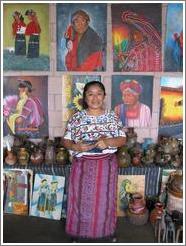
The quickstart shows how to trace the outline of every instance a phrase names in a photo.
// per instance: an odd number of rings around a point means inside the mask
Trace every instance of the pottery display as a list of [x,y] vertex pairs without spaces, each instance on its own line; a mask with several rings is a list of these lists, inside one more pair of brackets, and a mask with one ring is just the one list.
[[27,150],[25,149],[27,148],[21,147],[18,152],[18,156],[17,154],[18,159],[18,163],[21,165],[27,165],[29,162],[29,154]]

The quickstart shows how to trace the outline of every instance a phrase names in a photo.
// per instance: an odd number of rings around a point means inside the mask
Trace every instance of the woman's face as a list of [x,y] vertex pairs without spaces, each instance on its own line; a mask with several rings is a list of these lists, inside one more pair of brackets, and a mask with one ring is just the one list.
[[86,92],[85,96],[85,100],[88,106],[88,108],[93,109],[102,109],[103,107],[104,97],[105,99],[104,91],[97,85],[94,85],[90,86]]
[[84,33],[87,28],[88,24],[87,25],[87,20],[82,16],[81,15],[77,15],[74,19],[73,22],[73,26],[76,32],[80,34]]
[[139,95],[137,94],[132,93],[127,91],[128,92],[123,92],[122,95],[122,97],[124,104],[128,105],[132,105],[131,106],[136,104],[139,100]]

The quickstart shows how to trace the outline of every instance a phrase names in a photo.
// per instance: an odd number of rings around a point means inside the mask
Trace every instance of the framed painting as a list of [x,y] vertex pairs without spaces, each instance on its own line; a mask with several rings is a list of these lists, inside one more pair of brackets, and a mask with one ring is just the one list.
[[3,4],[3,68],[5,71],[9,70],[18,71],[22,70],[43,71],[49,71],[49,4],[43,3],[7,3],[9,2]]
[[177,138],[183,138],[183,78],[181,77],[161,77],[161,81],[160,82],[161,86],[160,101],[160,105],[159,124],[159,135],[176,137]]
[[8,134],[25,135],[31,138],[40,138],[43,136],[48,136],[48,76],[4,76],[3,81],[3,129],[3,135],[5,136]]
[[7,182],[7,187],[4,196],[4,212],[7,213],[15,214],[20,215],[28,215],[29,207],[29,197],[30,193],[29,192],[31,187],[30,186],[30,182],[33,182],[28,178],[30,178],[29,174],[31,170],[17,169],[15,170],[4,170],[5,177]]
[[183,4],[181,3],[169,3],[167,7],[166,24],[166,31],[165,46],[164,50],[165,54],[164,62],[165,60],[164,69],[165,71],[169,71],[176,72],[183,71]]
[[152,104],[153,92],[153,76],[133,75],[113,75],[112,78],[112,108],[121,120],[123,124],[123,126],[128,127],[135,127],[137,128],[150,127],[152,122],[151,121]]
[[117,216],[125,216],[127,211],[130,198],[130,195],[134,193],[140,193],[144,198],[145,192],[145,175],[118,175],[118,187],[117,192],[118,190],[117,197]]
[[68,120],[76,111],[80,111],[82,108],[82,99],[83,91],[85,84],[91,81],[100,81],[101,83],[101,76],[95,75],[63,75],[62,78],[62,90],[64,94],[62,97],[62,105],[64,106],[63,111],[63,121],[68,121]]
[[36,174],[35,177],[33,190],[33,194],[31,204],[31,208],[30,215],[34,216],[47,218],[50,219],[60,220],[62,211],[62,205],[64,190],[65,181],[65,177],[61,176],[48,175],[42,174]]
[[120,4],[111,4],[112,18],[112,31],[113,53],[113,67],[115,72],[134,72],[160,71],[162,70],[161,57],[161,4],[157,3],[129,3]]
[[107,30],[107,4],[81,3],[60,3],[56,4],[57,22],[57,71],[106,71],[106,52]]

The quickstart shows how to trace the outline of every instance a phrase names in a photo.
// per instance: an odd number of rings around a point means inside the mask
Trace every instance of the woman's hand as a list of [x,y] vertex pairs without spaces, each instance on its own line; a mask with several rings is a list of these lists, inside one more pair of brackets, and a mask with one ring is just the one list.
[[95,144],[86,144],[82,142],[80,142],[75,144],[74,143],[73,149],[76,151],[81,152],[85,152],[89,151],[95,147]]
[[95,145],[97,147],[100,149],[102,149],[102,150],[107,148],[108,147],[107,140],[106,138],[100,138]]

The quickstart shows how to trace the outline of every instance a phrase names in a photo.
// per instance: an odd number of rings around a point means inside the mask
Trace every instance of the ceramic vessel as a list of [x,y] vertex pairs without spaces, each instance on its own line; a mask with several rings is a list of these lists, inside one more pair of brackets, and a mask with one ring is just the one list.
[[126,143],[129,148],[133,147],[137,141],[137,134],[134,130],[134,127],[130,127],[128,128],[127,129],[127,133],[126,131],[127,139],[127,143]]
[[17,160],[16,154],[15,156],[12,150],[8,151],[7,149],[7,154],[5,158],[5,163],[9,165],[13,165],[16,164]]
[[56,159],[56,163],[59,164],[64,165],[69,163],[69,154],[68,150],[63,147],[61,147],[57,149]]
[[131,163],[131,158],[128,152],[128,150],[126,146],[123,146],[119,148],[117,152],[117,158],[119,167],[128,167]]
[[151,211],[150,216],[150,221],[152,225],[155,225],[157,219],[161,219],[163,212],[164,207],[163,203],[159,202],[158,202],[154,204],[156,205],[155,206],[153,210]]
[[20,165],[27,165],[29,161],[29,154],[27,150],[25,149],[27,148],[21,147],[18,153],[18,161]]
[[30,160],[32,164],[34,164],[38,165],[43,163],[44,157],[42,151],[40,149],[36,150],[36,148],[32,154],[31,153]]
[[52,140],[48,140],[48,141],[45,154],[45,163],[48,164],[54,164],[55,162],[55,152],[53,142]]

